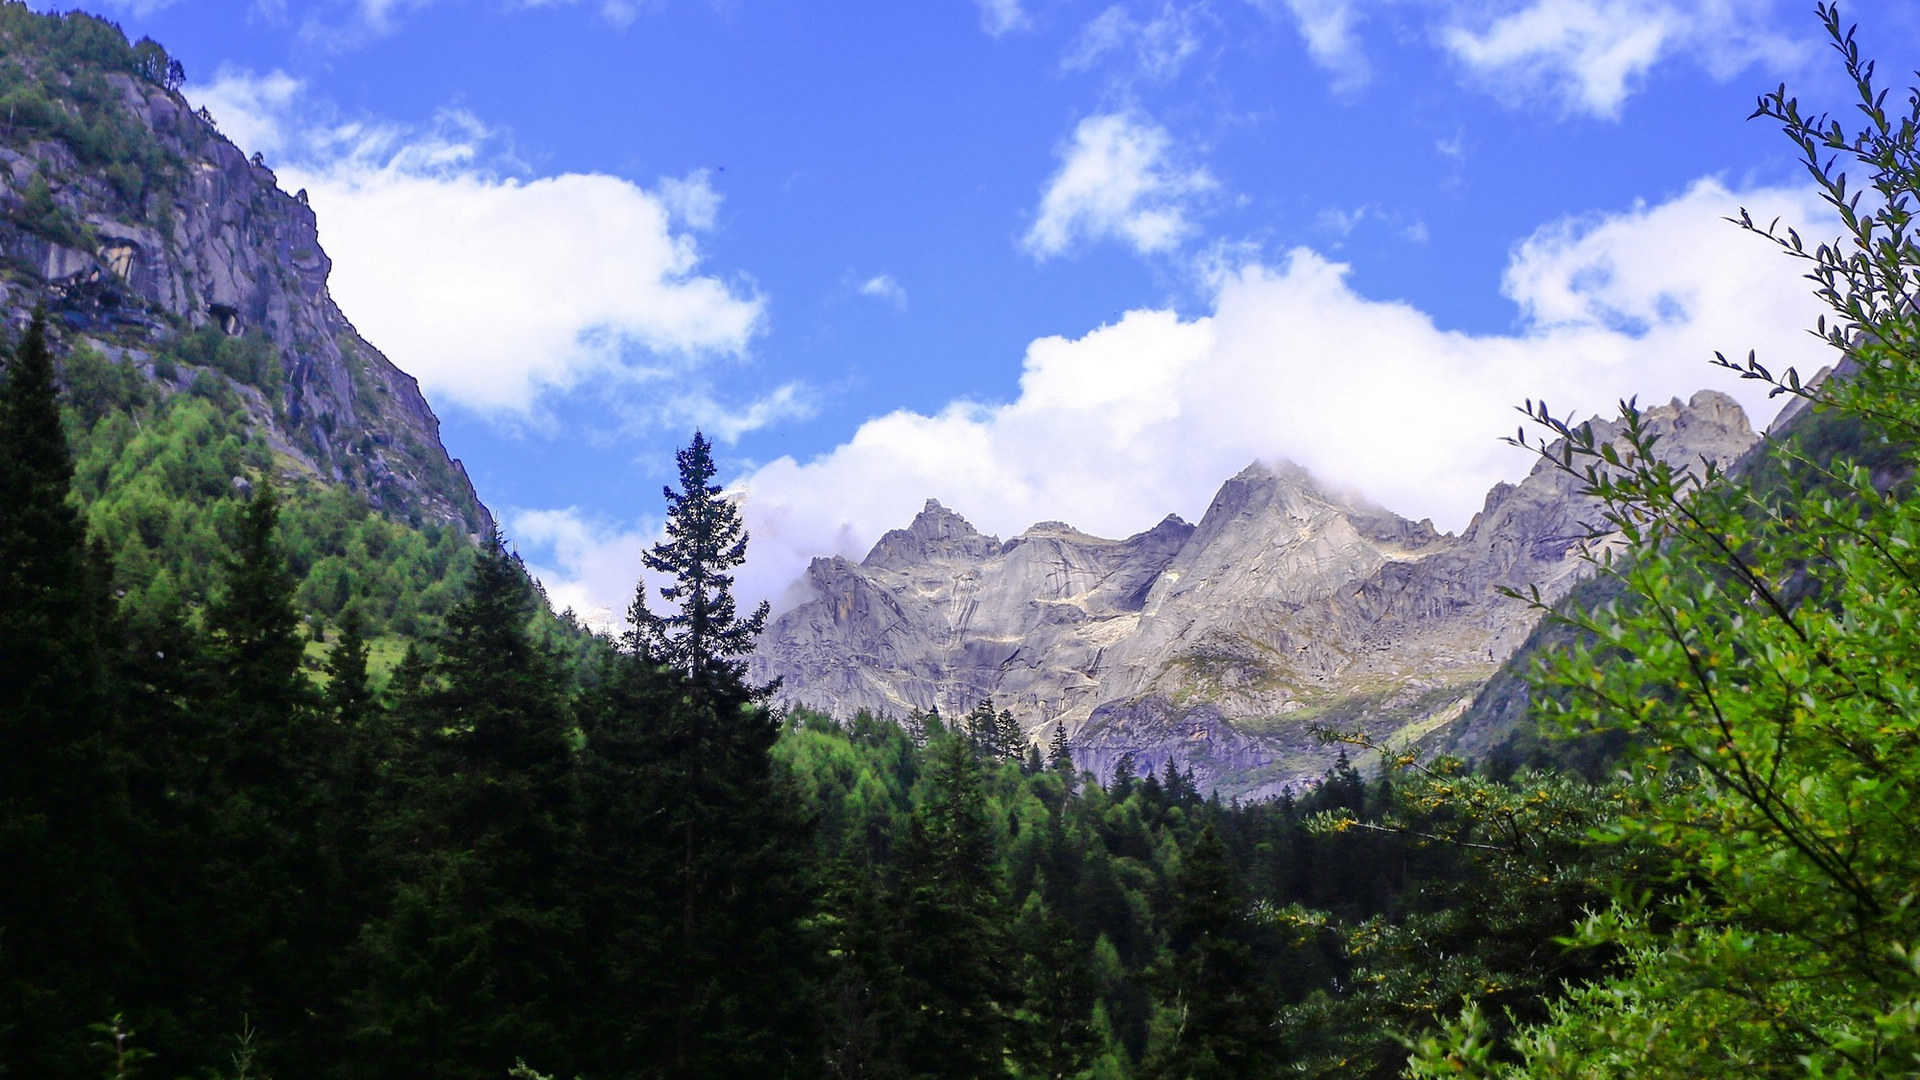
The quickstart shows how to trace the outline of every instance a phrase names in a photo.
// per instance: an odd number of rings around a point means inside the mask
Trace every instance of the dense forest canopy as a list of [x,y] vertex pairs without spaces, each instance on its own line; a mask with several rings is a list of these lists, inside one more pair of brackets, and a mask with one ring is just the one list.
[[[749,540],[700,433],[681,454],[664,538],[646,557],[668,586],[635,592],[631,633],[616,642],[557,621],[506,541],[395,521],[324,485],[283,482],[231,396],[275,377],[243,338],[183,339],[177,359],[231,376],[168,394],[82,344],[61,349],[38,318],[6,356],[0,407],[0,1067],[21,1076],[875,1077],[1910,1076],[1920,1062],[1920,974],[1913,886],[1920,878],[1920,498],[1910,482],[1920,422],[1920,258],[1911,218],[1920,172],[1920,90],[1895,111],[1835,9],[1818,13],[1860,95],[1854,129],[1776,90],[1755,113],[1784,127],[1848,232],[1833,244],[1740,218],[1806,267],[1834,314],[1817,328],[1848,360],[1823,383],[1769,370],[1762,356],[1721,364],[1811,404],[1799,432],[1732,474],[1660,463],[1630,402],[1624,450],[1531,403],[1540,452],[1606,505],[1594,569],[1615,584],[1609,604],[1552,611],[1576,632],[1537,669],[1536,726],[1497,760],[1477,764],[1379,746],[1372,777],[1343,760],[1314,788],[1256,804],[1222,804],[1183,771],[1077,773],[1064,727],[1041,747],[989,700],[962,716],[773,712],[741,661],[766,613],[738,614],[729,587]],[[164,53],[70,28],[60,47],[96,50],[161,82],[177,77]]]

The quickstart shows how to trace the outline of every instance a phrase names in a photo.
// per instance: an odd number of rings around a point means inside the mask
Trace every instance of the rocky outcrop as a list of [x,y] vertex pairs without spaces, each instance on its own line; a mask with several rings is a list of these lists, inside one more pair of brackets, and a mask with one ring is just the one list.
[[[1537,612],[1501,591],[1537,586],[1550,601],[1578,582],[1597,507],[1578,496],[1576,480],[1542,462],[1520,484],[1498,484],[1462,534],[1445,534],[1323,485],[1296,465],[1256,463],[1225,483],[1196,527],[1171,516],[1152,529],[1118,542],[1089,536],[1058,522],[1041,523],[1002,545],[933,500],[908,528],[886,534],[862,563],[817,559],[806,576],[811,598],[769,624],[754,661],[757,678],[783,677],[782,697],[845,715],[861,709],[897,715],[934,708],[953,716],[989,695],[1043,741],[1055,722],[1066,725],[1079,764],[1103,776],[1127,753],[1144,769],[1174,761],[1223,794],[1260,795],[1318,779],[1337,753],[1314,734],[1324,728],[1406,740],[1425,738],[1461,717],[1480,688],[1533,631]],[[1664,458],[1730,464],[1756,441],[1741,409],[1724,394],[1705,392],[1645,412]],[[1611,440],[1618,432],[1595,420],[1595,436]]]
[[416,383],[355,332],[326,289],[331,263],[317,241],[315,216],[302,197],[282,192],[265,164],[249,160],[177,93],[123,73],[36,71],[39,79],[100,79],[110,93],[88,108],[117,111],[121,130],[136,133],[155,166],[133,177],[111,175],[56,137],[28,128],[8,129],[0,153],[0,313],[17,329],[36,305],[46,307],[55,334],[67,344],[84,340],[149,371],[171,341],[202,328],[265,341],[280,365],[266,419],[283,471],[320,477],[361,491],[372,505],[409,519],[449,523],[479,535],[493,526],[460,464],[444,452],[438,422]]

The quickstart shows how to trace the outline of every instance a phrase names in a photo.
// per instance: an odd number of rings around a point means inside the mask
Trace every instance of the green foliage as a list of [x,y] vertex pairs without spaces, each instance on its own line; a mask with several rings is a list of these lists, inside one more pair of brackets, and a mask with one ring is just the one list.
[[[249,427],[246,415],[199,394],[154,397],[132,368],[77,348],[66,359],[69,410],[66,427],[78,446],[75,485],[91,529],[113,552],[119,586],[137,597],[155,589],[197,606],[210,598],[222,536],[236,510],[234,478],[261,478],[274,467],[274,457]],[[433,620],[449,610],[470,546],[458,529],[436,526],[415,528],[370,511],[355,492],[300,481],[286,489],[282,512],[288,565],[296,580],[296,605],[303,614],[334,620],[349,606],[359,609],[368,636],[422,634]],[[225,379],[203,372],[194,385],[226,387]]]
[[22,227],[60,245],[72,248],[88,248],[92,246],[78,221],[54,199],[50,185],[42,174],[36,172],[24,192],[21,208],[17,212],[15,219]]
[[[1617,731],[1632,737],[1633,810],[1604,823],[1608,841],[1651,849],[1671,870],[1665,889],[1651,894],[1622,877],[1609,905],[1578,922],[1572,940],[1622,954],[1620,973],[1578,986],[1541,1021],[1501,1040],[1484,1009],[1472,1009],[1419,1047],[1416,1075],[1906,1077],[1920,1058],[1920,919],[1912,900],[1920,865],[1912,824],[1920,817],[1920,768],[1912,751],[1920,732],[1920,581],[1913,553],[1920,542],[1920,503],[1910,483],[1920,425],[1920,335],[1908,299],[1920,273],[1910,209],[1919,180],[1920,92],[1909,93],[1906,115],[1892,115],[1838,10],[1823,4],[1818,11],[1858,93],[1859,131],[1826,116],[1805,116],[1783,88],[1761,98],[1756,114],[1781,123],[1848,235],[1810,248],[1795,231],[1737,220],[1803,262],[1834,315],[1815,329],[1849,357],[1838,376],[1811,388],[1791,369],[1776,376],[1756,358],[1723,364],[1853,424],[1878,467],[1785,443],[1756,477],[1733,477],[1658,464],[1632,403],[1624,405],[1625,449],[1608,448],[1540,407],[1529,410],[1566,448],[1548,457],[1580,478],[1632,555],[1601,566],[1624,586],[1617,605],[1567,614],[1586,637],[1551,660],[1541,677],[1566,693],[1545,697],[1550,718],[1571,731]],[[1860,168],[1867,188],[1851,191],[1840,161]]]
[[138,215],[148,193],[169,190],[183,174],[183,166],[123,104],[105,76],[120,73],[177,91],[185,71],[149,38],[130,46],[117,25],[77,10],[63,15],[38,15],[19,2],[0,3],[0,140],[12,145],[49,137],[65,143],[84,166],[99,168]]

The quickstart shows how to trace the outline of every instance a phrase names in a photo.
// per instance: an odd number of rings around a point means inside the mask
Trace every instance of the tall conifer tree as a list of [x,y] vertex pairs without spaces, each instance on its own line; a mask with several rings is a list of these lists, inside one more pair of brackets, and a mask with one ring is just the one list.
[[[677,453],[680,490],[662,488],[668,508],[665,538],[642,557],[645,567],[672,580],[660,590],[662,599],[677,610],[658,616],[647,607],[644,587],[638,590],[629,617],[633,627],[628,643],[654,661],[689,676],[697,692],[719,690],[734,693],[747,688],[745,659],[771,610],[764,600],[747,619],[738,618],[731,571],[744,561],[748,537],[737,507],[712,480],[716,472],[709,444],[697,430],[690,445]],[[760,701],[776,687],[751,688],[751,697]]]
[[529,633],[537,596],[520,562],[496,531],[476,553],[464,595],[447,614],[430,673],[396,704],[399,716],[419,729],[406,735],[404,823],[385,841],[404,881],[388,913],[362,941],[379,983],[358,1004],[370,1057],[386,1062],[392,1076],[492,1077],[502,1075],[520,1055],[558,1068],[570,1064],[566,1036],[574,979],[567,966],[574,911],[565,894],[565,871],[573,846],[571,723],[558,660]]
[[[655,1075],[686,1077],[800,1075],[819,1067],[817,1022],[806,989],[814,975],[811,937],[804,925],[814,906],[815,886],[805,860],[811,841],[784,772],[770,758],[780,725],[762,703],[774,687],[749,684],[745,659],[768,614],[764,602],[746,619],[738,618],[730,571],[744,561],[747,539],[737,508],[715,483],[711,446],[698,432],[678,457],[680,489],[667,488],[666,538],[645,555],[646,567],[671,579],[659,592],[672,613],[656,615],[648,608],[644,583],[637,588],[626,642],[632,662],[648,665],[677,682],[663,715],[627,718],[645,733],[652,804],[660,820],[653,836],[666,873],[656,884],[657,912],[671,920],[660,991],[636,1019],[664,1049]],[[604,745],[618,739],[609,729],[599,736]]]
[[998,1075],[1009,1034],[1007,1014],[1014,996],[995,860],[995,841],[988,821],[980,763],[968,738],[957,734],[940,739],[932,746],[931,787],[926,803],[916,809],[902,854],[897,951],[902,1000],[892,1021],[899,1063],[905,1075],[960,1078]]
[[0,390],[0,747],[0,926],[0,1011],[16,1018],[0,1032],[0,1054],[27,1071],[59,1074],[76,1063],[79,1027],[105,1007],[110,989],[99,980],[113,969],[108,957],[125,946],[113,884],[121,814],[120,749],[113,742],[102,649],[111,614],[106,561],[88,548],[83,522],[68,499],[74,469],[63,431],[44,315],[37,312],[6,367]]

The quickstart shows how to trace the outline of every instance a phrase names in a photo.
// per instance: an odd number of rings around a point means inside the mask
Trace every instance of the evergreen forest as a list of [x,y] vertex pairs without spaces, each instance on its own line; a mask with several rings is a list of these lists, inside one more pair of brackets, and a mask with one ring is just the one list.
[[1785,131],[1845,231],[1828,243],[1743,215],[1732,224],[1798,262],[1832,313],[1814,328],[1845,360],[1824,381],[1767,368],[1763,352],[1717,364],[1808,405],[1790,436],[1731,472],[1661,463],[1632,401],[1623,403],[1624,448],[1536,402],[1514,440],[1575,477],[1602,508],[1593,588],[1543,612],[1555,631],[1534,664],[1531,722],[1487,761],[1462,761],[1329,730],[1353,752],[1313,787],[1257,803],[1222,803],[1183,770],[1078,772],[1065,728],[1033,743],[1019,717],[984,700],[964,715],[851,716],[773,707],[745,664],[768,610],[739,610],[731,580],[750,542],[701,433],[681,451],[648,567],[666,587],[637,587],[623,636],[597,636],[555,614],[504,538],[383,517],[347,491],[280,476],[234,395],[275,375],[243,338],[183,339],[171,360],[229,374],[171,395],[36,318],[0,367],[0,1075],[15,1077],[881,1078],[1896,1077],[1920,1074],[1920,499],[1911,481],[1920,446],[1919,89],[1892,102],[1837,10],[1818,13],[1859,98],[1839,114],[1808,113],[1783,87],[1758,99],[1755,115]]

